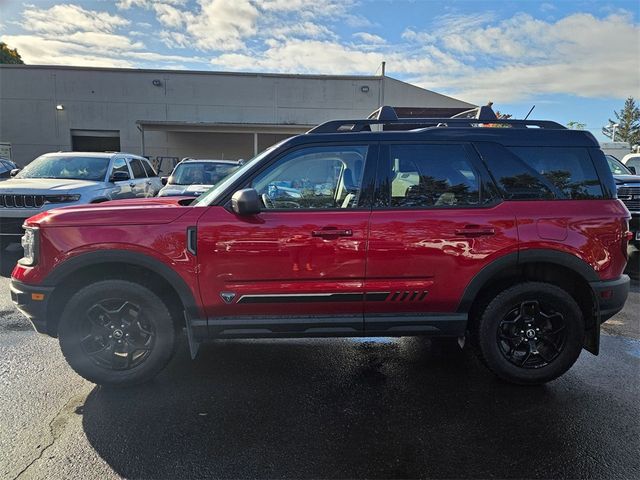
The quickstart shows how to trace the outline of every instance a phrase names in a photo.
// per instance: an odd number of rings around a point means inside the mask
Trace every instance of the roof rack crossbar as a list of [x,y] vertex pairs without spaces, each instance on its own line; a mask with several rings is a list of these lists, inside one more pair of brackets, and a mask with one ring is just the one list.
[[436,127],[475,127],[479,125],[490,125],[497,124],[510,126],[513,128],[524,128],[535,127],[543,129],[566,129],[566,127],[554,121],[542,120],[525,120],[503,119],[482,120],[475,118],[398,118],[394,120],[388,119],[370,119],[334,120],[323,123],[313,128],[307,132],[308,134],[353,132],[370,131],[370,125],[414,125],[420,129]]

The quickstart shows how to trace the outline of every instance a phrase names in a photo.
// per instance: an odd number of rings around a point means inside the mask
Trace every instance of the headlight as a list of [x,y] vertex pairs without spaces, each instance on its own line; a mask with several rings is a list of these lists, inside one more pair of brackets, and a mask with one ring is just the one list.
[[31,266],[36,264],[38,259],[39,245],[39,228],[33,227],[25,226],[25,232],[21,239],[21,243],[24,251],[23,258],[19,262],[24,265]]
[[79,194],[75,194],[71,195],[49,195],[45,196],[45,203],[68,203],[77,201],[81,198]]

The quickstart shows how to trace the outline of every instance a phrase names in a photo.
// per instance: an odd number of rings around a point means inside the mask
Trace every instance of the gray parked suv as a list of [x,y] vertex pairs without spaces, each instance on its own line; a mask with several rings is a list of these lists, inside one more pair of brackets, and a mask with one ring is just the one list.
[[18,242],[23,233],[22,226],[25,219],[43,211],[70,205],[96,203],[125,198],[155,197],[162,187],[161,180],[146,158],[126,153],[62,152],[44,154],[34,160],[12,178],[0,183],[0,247],[3,251],[9,243]]

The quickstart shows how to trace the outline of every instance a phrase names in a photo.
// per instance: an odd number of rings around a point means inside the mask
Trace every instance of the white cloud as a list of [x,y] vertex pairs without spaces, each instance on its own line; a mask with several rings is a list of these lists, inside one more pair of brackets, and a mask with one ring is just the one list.
[[[404,31],[403,38],[408,41],[424,40],[423,47],[432,48],[437,44],[440,55],[432,50],[428,57],[445,64],[448,59],[459,62],[459,68],[440,72],[410,73],[412,80],[426,87],[460,96],[477,103],[493,100],[503,102],[520,100],[541,95],[565,93],[586,97],[609,97],[624,98],[629,95],[640,96],[640,28],[629,15],[614,14],[604,18],[597,18],[591,15],[579,13],[552,22],[540,20],[523,13],[497,23],[490,14],[479,17],[444,16],[437,23],[437,28],[428,32]],[[393,71],[393,64],[388,63],[389,70]]]
[[88,10],[76,5],[68,4],[56,5],[48,9],[39,9],[33,6],[28,6],[23,13],[23,21],[22,25],[24,29],[34,32],[41,32],[49,34],[62,34],[80,30],[91,31],[112,32],[119,27],[127,26],[130,22],[126,19],[117,15],[113,15],[106,12],[99,12]]
[[353,37],[357,38],[364,42],[368,44],[377,44],[379,45],[387,43],[385,39],[377,35],[366,32],[358,32],[353,34]]

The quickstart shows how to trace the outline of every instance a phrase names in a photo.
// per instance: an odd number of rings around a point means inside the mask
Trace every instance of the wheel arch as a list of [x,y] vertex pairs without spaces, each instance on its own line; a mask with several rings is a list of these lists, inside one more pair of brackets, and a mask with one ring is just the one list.
[[599,314],[595,297],[589,282],[600,280],[597,273],[591,266],[578,257],[568,253],[551,250],[536,250],[532,249],[509,254],[484,267],[471,281],[466,288],[458,307],[458,312],[469,313],[469,322],[474,322],[490,298],[513,284],[526,281],[541,281],[556,285],[571,294],[578,303],[582,311],[586,330],[585,349],[597,355],[599,339]]
[[43,286],[55,287],[47,308],[47,330],[50,335],[56,336],[59,317],[65,304],[75,291],[95,279],[118,278],[138,281],[151,289],[160,296],[167,305],[177,323],[184,325],[184,310],[190,319],[198,319],[200,315],[198,305],[190,288],[181,276],[168,266],[158,260],[144,254],[120,250],[110,250],[80,254],[65,261],[50,273],[42,282]]

